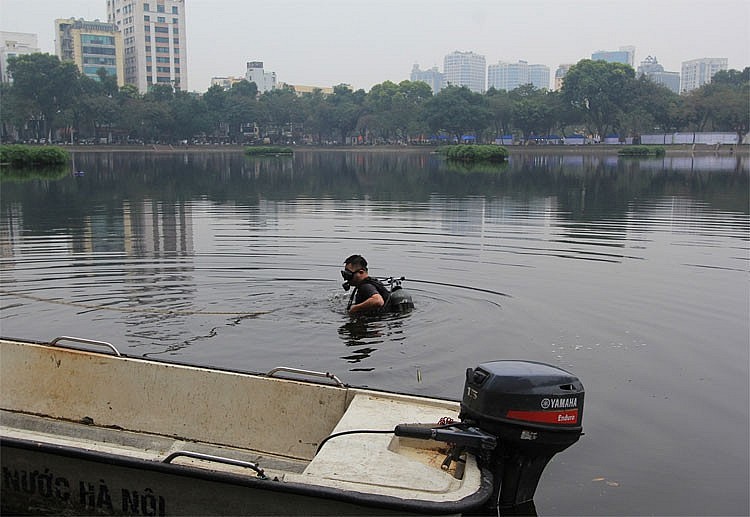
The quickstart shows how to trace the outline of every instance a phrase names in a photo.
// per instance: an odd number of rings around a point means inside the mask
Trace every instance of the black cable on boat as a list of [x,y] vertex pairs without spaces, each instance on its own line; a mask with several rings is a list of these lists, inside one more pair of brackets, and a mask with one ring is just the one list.
[[316,454],[321,450],[324,444],[331,439],[337,437],[345,435],[354,434],[393,434],[395,430],[391,429],[392,430],[354,430],[344,431],[332,434],[323,439],[317,447]]
[[[321,450],[325,443],[331,439],[341,436],[353,434],[395,434],[396,430],[400,426],[396,426],[396,428],[389,430],[351,430],[334,433],[324,438],[317,447],[316,454]],[[451,427],[456,424],[453,422],[443,424],[429,424],[427,427],[421,427],[429,432],[433,430],[445,429]],[[416,426],[420,426],[420,424],[411,424],[411,427]]]

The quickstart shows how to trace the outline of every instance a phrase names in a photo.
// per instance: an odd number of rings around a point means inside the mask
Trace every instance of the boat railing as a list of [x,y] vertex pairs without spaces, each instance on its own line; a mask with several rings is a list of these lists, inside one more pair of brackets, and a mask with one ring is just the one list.
[[266,374],[267,377],[274,377],[276,373],[282,372],[306,376],[327,378],[333,380],[339,387],[345,387],[345,384],[334,374],[327,372],[323,372],[308,370],[286,367],[275,367]]
[[267,479],[264,470],[254,463],[235,459],[212,455],[189,451],[180,450],[171,453],[161,462],[164,463],[171,464],[172,460],[179,457],[184,457],[201,460],[248,468],[256,472],[258,478]]
[[113,351],[115,355],[119,357],[122,355],[113,344],[107,342],[69,336],[60,336],[55,338],[47,344],[51,346],[61,346],[64,348],[76,348],[68,346],[60,345],[58,344],[62,341],[70,341],[85,344],[97,346],[101,346],[106,347]]

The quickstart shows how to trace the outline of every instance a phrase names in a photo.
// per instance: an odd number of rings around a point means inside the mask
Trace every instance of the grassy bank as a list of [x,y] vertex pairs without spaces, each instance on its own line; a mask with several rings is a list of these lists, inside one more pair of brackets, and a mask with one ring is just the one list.
[[49,166],[62,165],[68,162],[69,158],[68,151],[59,147],[51,146],[8,145],[2,145],[0,148],[0,163],[9,164],[15,167]]
[[246,155],[253,156],[260,156],[291,155],[295,152],[291,147],[271,146],[254,146],[252,147],[246,147],[244,151]]
[[629,157],[656,156],[654,157],[665,156],[666,151],[664,146],[642,145],[634,145],[621,148],[617,151],[618,156]]
[[498,163],[506,161],[509,155],[509,151],[505,147],[491,144],[485,145],[463,144],[461,145],[451,145],[441,146],[437,148],[437,152],[443,155],[449,160],[453,160],[468,163],[494,162]]

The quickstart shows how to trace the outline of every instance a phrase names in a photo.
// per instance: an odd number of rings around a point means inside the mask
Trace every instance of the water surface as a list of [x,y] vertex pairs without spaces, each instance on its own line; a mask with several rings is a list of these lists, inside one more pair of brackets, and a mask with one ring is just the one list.
[[[261,372],[279,365],[334,372],[347,383],[458,400],[466,368],[494,359],[529,359],[555,364],[577,374],[586,386],[585,437],[554,459],[540,483],[535,502],[540,515],[746,515],[748,511],[748,273],[750,262],[747,157],[730,156],[674,157],[626,161],[606,156],[513,156],[507,166],[470,169],[448,165],[428,152],[305,152],[290,158],[251,159],[235,153],[76,153],[74,167],[85,175],[2,182],[0,201],[0,322],[2,335],[47,340],[58,335],[75,335],[114,342],[124,353]],[[350,253],[364,253],[375,276],[404,276],[418,308],[411,314],[374,320],[352,320],[344,311],[348,294],[341,289],[338,269]]]

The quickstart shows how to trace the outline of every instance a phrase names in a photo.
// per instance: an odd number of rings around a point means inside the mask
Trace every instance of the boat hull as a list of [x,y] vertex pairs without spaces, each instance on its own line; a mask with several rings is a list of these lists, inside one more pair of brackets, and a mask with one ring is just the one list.
[[322,487],[312,487],[200,469],[128,458],[119,458],[100,453],[14,439],[4,438],[0,442],[2,449],[2,490],[1,509],[3,514],[67,515],[146,515],[150,516],[191,515],[396,515],[440,514],[458,515],[481,504],[491,489],[458,504],[429,504],[381,496],[370,496]]

